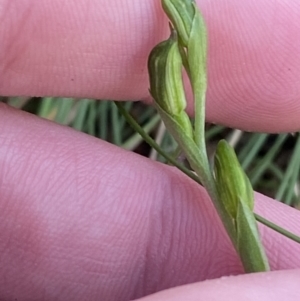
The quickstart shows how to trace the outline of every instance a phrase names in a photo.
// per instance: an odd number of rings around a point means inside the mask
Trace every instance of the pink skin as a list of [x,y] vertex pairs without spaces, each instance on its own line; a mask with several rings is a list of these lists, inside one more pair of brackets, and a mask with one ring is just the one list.
[[[240,300],[241,295],[247,293],[248,300],[298,300],[300,293],[300,246],[263,226],[259,228],[273,269],[281,271],[262,274],[242,275],[242,267],[204,190],[175,169],[151,161],[75,131],[9,108],[1,103],[0,108],[0,213],[0,300],[133,300],[172,287],[197,282],[148,296],[144,300]],[[0,95],[58,95],[83,97],[130,99],[149,99],[147,88],[146,60],[150,49],[167,34],[167,23],[157,0],[66,1],[54,0],[0,0]],[[298,83],[300,76],[299,1],[264,0],[260,1],[204,0],[199,3],[208,24],[210,44],[209,51],[209,65],[208,120],[250,130],[271,131],[297,131],[300,126],[300,87]],[[300,235],[299,212],[257,193],[255,211],[263,216]],[[233,278],[218,278],[229,275],[240,275]]]

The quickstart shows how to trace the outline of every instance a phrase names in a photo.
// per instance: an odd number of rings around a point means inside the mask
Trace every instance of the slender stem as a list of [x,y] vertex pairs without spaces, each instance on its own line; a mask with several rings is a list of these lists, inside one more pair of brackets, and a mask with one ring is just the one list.
[[201,89],[197,87],[193,87],[194,93],[195,113],[195,123],[194,127],[195,133],[195,140],[196,144],[200,150],[205,150],[206,152],[205,135],[205,95],[206,87]]
[[[211,198],[220,218],[222,221],[234,246],[236,246],[236,235],[234,226],[222,202],[219,201],[214,179],[207,159],[206,152],[203,152],[200,154],[198,149],[193,147],[189,148],[187,144],[183,150],[188,157],[190,163],[198,175],[201,175],[201,183],[196,175],[189,170],[184,167],[171,157],[164,152],[155,141],[146,134],[141,127],[131,116],[123,107],[122,103],[115,102],[116,105],[120,111],[120,112],[136,131],[144,138],[147,143],[155,149],[163,156],[172,164],[177,167],[198,183],[202,184],[206,189],[210,197]],[[203,153],[205,155],[203,158]]]
[[[116,101],[115,103],[119,110],[126,120],[132,127],[135,130],[142,136],[146,143],[147,143],[157,151],[161,155],[168,161],[179,169],[189,177],[200,185],[201,183],[197,175],[196,175],[188,169],[183,166],[179,163],[173,158],[163,151],[159,146],[143,129],[134,119],[124,108],[122,104]],[[283,235],[289,238],[298,243],[300,243],[300,237],[273,223],[258,215],[254,213],[256,220],[261,223]],[[217,195],[215,193],[215,187],[211,186],[215,182],[210,179],[205,177],[206,186],[205,186],[211,198],[215,203],[217,199]],[[220,211],[217,209],[218,213]]]
[[176,161],[173,157],[169,155],[161,149],[159,145],[151,138],[135,120],[124,108],[122,104],[123,103],[117,102],[116,101],[114,102],[120,112],[135,131],[139,133],[145,141],[147,143],[161,155],[169,162],[180,170],[184,173],[189,177],[198,183],[201,184],[201,183],[197,175]]
[[281,227],[271,222],[259,215],[255,213],[254,213],[256,220],[268,227],[281,234],[294,241],[298,243],[300,243],[300,237]]
[[235,247],[237,246],[236,235],[236,230],[232,221],[232,220],[223,204],[224,203],[219,200],[219,196],[216,187],[212,172],[209,165],[208,160],[205,160],[205,157],[201,156],[198,152],[196,154],[194,148],[187,145],[185,145],[184,151],[191,166],[196,172],[199,178],[201,177],[202,184],[206,189],[223,224],[232,242]]

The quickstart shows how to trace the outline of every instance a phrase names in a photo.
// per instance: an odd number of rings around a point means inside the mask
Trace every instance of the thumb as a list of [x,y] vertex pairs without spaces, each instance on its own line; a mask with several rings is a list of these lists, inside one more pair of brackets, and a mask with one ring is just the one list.
[[221,300],[226,301],[241,300],[254,301],[258,300],[263,301],[279,301],[286,300],[293,301],[299,300],[300,290],[299,284],[300,276],[300,270],[287,270],[285,271],[281,271],[265,273],[260,273],[241,275],[237,276],[223,277],[219,279],[209,280],[199,283],[192,284],[179,287],[160,292],[150,296],[138,300],[141,301],[179,301],[183,300],[194,301],[204,300],[217,301]]

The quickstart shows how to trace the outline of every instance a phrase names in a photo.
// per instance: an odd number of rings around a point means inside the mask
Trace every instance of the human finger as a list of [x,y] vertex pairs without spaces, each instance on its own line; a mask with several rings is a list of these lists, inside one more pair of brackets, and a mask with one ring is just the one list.
[[[17,298],[65,300],[67,296],[73,300],[96,299],[100,297],[110,300],[127,300],[147,295],[163,289],[184,284],[243,272],[241,265],[208,197],[205,190],[173,168],[156,163],[71,129],[57,125],[0,104],[0,143],[0,211],[2,215],[0,223],[1,236],[0,243],[0,265],[1,269],[0,294],[2,299]],[[299,267],[299,245],[266,228],[260,227],[272,269],[285,269]],[[294,232],[299,234],[299,212],[258,194],[256,198],[256,211],[272,221]]]
[[[0,79],[0,95],[19,95],[40,96],[51,95],[113,99],[129,99],[134,100],[149,99],[147,70],[146,65],[148,55],[153,46],[168,36],[168,22],[161,9],[160,1],[153,0],[141,1],[137,0],[89,1],[77,0],[66,3],[58,0],[25,1],[7,0],[0,0]],[[300,3],[295,0],[278,1],[274,0],[253,1],[219,0],[209,1],[199,0],[198,4],[203,12],[208,28],[209,45],[208,62],[209,84],[207,98],[207,119],[211,122],[220,123],[250,131],[266,131],[270,132],[297,131],[300,125],[299,117],[300,107],[299,103],[300,89],[298,82],[300,74],[300,42],[299,27]]]
[[286,300],[295,301],[299,300],[300,288],[299,289],[300,270],[288,270],[284,271],[264,273],[259,273],[227,277],[223,277],[220,279],[210,280],[202,282],[183,286],[164,291],[138,300],[143,301],[174,301],[187,300],[191,301],[206,300],[216,301],[221,300],[227,301],[242,300],[254,301],[258,300],[265,301],[277,301]]

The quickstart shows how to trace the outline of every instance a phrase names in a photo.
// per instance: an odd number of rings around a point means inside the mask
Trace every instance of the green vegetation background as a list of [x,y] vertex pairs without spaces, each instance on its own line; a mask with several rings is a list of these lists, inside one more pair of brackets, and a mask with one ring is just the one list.
[[[206,125],[206,136],[208,152],[212,158],[216,143],[224,137],[235,148],[242,166],[248,175],[255,190],[274,198],[300,210],[299,194],[300,188],[299,176],[300,166],[300,137],[298,133],[273,135],[262,133],[248,133],[216,125]],[[0,101],[5,102],[9,105],[36,115],[73,128],[80,131],[107,141],[126,149],[159,161],[164,162],[163,158],[147,145],[138,134],[134,132],[119,113],[117,108],[113,102],[104,100],[57,98],[5,98],[1,97]],[[139,102],[126,102],[125,107],[143,127],[146,132],[150,134],[163,149],[172,154],[185,163],[184,155],[178,151],[176,143],[166,131],[164,126],[154,108]]]

